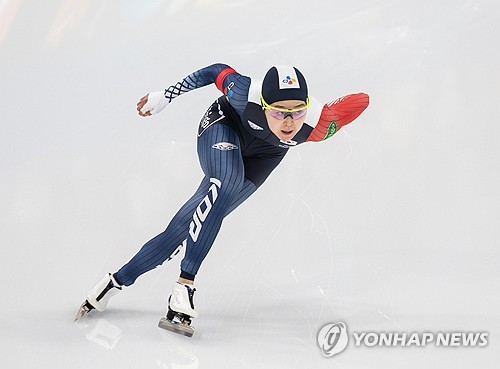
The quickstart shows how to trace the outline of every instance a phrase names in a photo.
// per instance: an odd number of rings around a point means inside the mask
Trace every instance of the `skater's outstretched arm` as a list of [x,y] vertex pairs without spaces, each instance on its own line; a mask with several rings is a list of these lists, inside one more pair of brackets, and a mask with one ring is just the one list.
[[225,64],[217,63],[194,72],[175,84],[170,86],[164,90],[150,93],[142,97],[137,104],[137,110],[139,115],[144,116],[150,116],[160,112],[175,98],[189,91],[206,86],[214,83],[218,89],[226,95],[231,103],[238,111],[242,111],[246,105],[250,83],[250,78],[239,74],[233,69]]

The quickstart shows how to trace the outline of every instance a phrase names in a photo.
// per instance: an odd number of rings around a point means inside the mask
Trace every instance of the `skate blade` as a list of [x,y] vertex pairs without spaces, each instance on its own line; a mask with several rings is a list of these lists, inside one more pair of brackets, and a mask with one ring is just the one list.
[[91,311],[91,309],[89,309],[87,305],[88,303],[86,300],[80,307],[78,311],[74,320],[74,322],[78,321],[78,320]]
[[171,321],[167,320],[166,317],[162,317],[158,323],[158,327],[179,334],[189,337],[192,337],[194,333],[194,328],[186,324],[184,324],[179,322]]

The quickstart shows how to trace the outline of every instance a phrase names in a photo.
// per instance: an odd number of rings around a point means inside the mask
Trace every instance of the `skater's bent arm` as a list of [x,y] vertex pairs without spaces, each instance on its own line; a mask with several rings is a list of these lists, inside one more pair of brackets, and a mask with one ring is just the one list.
[[[198,70],[194,72],[175,84],[170,86],[164,90],[151,93],[142,97],[137,104],[137,109],[140,116],[149,116],[160,112],[175,98],[185,93],[211,84],[215,84],[219,90],[227,94],[234,83],[231,85],[231,80],[240,76],[235,70],[225,64],[217,63]],[[226,78],[231,75],[230,79]]]
[[343,127],[356,119],[367,107],[369,103],[369,96],[364,93],[357,93],[344,96],[336,100],[324,105],[321,114],[317,123],[307,139],[307,141],[312,142],[322,141],[331,137]]

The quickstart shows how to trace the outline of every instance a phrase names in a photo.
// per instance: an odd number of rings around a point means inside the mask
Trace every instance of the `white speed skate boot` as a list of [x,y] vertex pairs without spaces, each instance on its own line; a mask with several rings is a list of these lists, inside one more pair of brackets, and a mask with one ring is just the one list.
[[178,283],[180,282],[175,282],[172,291],[172,293],[169,298],[169,305],[166,317],[162,317],[159,322],[158,327],[180,334],[190,337],[194,334],[194,329],[191,325],[191,319],[200,316],[194,305],[194,293],[196,290],[193,285]]
[[86,301],[81,305],[75,318],[75,322],[83,316],[87,314],[92,310],[95,309],[101,312],[104,310],[111,297],[115,295],[122,290],[122,286],[118,284],[111,273],[107,273],[94,287],[92,287],[88,293]]

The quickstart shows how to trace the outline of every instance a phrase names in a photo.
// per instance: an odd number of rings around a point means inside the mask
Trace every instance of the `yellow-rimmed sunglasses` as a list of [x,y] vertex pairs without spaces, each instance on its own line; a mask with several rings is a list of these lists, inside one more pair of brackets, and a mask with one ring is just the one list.
[[310,105],[310,100],[307,96],[306,102],[306,106],[296,109],[288,109],[284,108],[274,107],[270,105],[266,102],[261,93],[260,100],[261,98],[261,103],[264,109],[269,110],[269,114],[275,119],[281,120],[285,120],[290,115],[294,120],[299,119],[305,115]]

